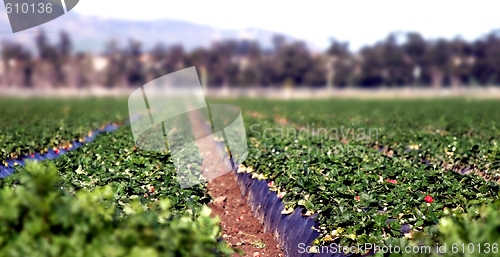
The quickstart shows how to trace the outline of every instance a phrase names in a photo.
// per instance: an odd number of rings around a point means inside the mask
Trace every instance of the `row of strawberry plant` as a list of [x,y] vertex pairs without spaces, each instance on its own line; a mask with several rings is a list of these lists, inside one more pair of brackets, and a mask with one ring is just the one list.
[[473,206],[463,213],[448,213],[448,216],[441,218],[439,222],[439,229],[434,232],[432,238],[423,234],[419,234],[411,240],[404,238],[391,238],[386,241],[386,245],[390,245],[394,250],[379,251],[376,256],[385,256],[394,257],[405,256],[409,257],[418,256],[438,257],[455,256],[463,256],[478,257],[489,256],[493,257],[498,255],[500,251],[500,201],[487,205],[477,206]]
[[[255,178],[270,180],[270,189],[278,192],[287,208],[284,213],[291,213],[296,206],[305,207],[304,215],[319,213],[318,221],[322,224],[321,230],[323,243],[340,237],[342,244],[357,243],[381,243],[385,237],[402,237],[401,226],[408,224],[413,231],[423,231],[437,224],[438,220],[445,215],[445,210],[463,211],[472,205],[489,203],[498,198],[498,185],[473,175],[464,176],[454,172],[449,172],[423,165],[414,165],[405,160],[384,156],[374,150],[356,154],[340,152],[329,154],[310,154],[305,147],[320,147],[311,142],[280,140],[267,140],[266,148],[259,147],[260,141],[252,144],[249,157],[240,171],[253,173]],[[395,220],[388,227],[387,222],[393,220]]]
[[[77,196],[83,192],[100,192],[102,187],[106,187],[113,192],[106,200],[108,205],[103,207],[107,212],[109,208],[123,214],[132,208],[137,211],[144,209],[154,214],[143,214],[152,216],[157,215],[164,215],[154,210],[167,199],[169,206],[168,213],[170,226],[180,226],[178,232],[172,229],[157,235],[155,230],[153,237],[164,236],[171,232],[172,240],[177,240],[175,246],[186,252],[180,256],[203,256],[213,254],[203,249],[210,248],[218,255],[222,255],[233,252],[222,242],[212,242],[219,237],[217,219],[209,219],[205,204],[211,200],[203,185],[196,185],[186,189],[181,188],[179,181],[183,179],[176,173],[172,157],[168,150],[158,151],[158,144],[165,146],[165,142],[159,142],[148,137],[148,133],[155,133],[158,128],[146,131],[140,143],[141,147],[148,149],[156,149],[156,151],[145,151],[137,148],[133,138],[130,126],[126,125],[114,132],[99,136],[93,143],[85,145],[75,151],[71,151],[53,160],[44,162],[53,162],[61,178],[56,186],[70,195]],[[194,173],[199,170],[201,160],[195,147],[182,149],[184,157],[190,157],[177,163],[186,167],[179,167]],[[23,184],[21,179],[26,169],[17,165],[15,175],[4,180],[0,180],[0,187],[9,188],[15,188]],[[169,138],[174,141],[181,143],[187,141],[185,133],[172,131]],[[156,249],[163,256],[179,256],[179,252],[169,248]],[[130,243],[145,244],[136,238],[141,236],[140,232],[133,234],[133,226],[128,233],[134,237]],[[197,228],[198,232],[187,230],[181,226],[187,226]],[[121,228],[113,228],[105,233],[117,233]],[[103,250],[109,251],[108,247],[98,246],[96,252]],[[73,236],[78,238],[83,235],[75,232]],[[158,245],[163,248],[168,241]],[[86,248],[85,254],[93,252]],[[184,244],[181,248],[178,243]],[[171,142],[172,146],[177,142]],[[124,227],[128,226],[125,221]]]
[[14,184],[16,186],[6,186],[0,189],[0,224],[0,256],[58,256],[62,257],[85,256],[190,256],[230,256],[234,251],[218,239],[220,229],[218,220],[210,217],[210,210],[204,205],[196,215],[191,213],[177,214],[172,208],[172,201],[166,198],[153,203],[146,209],[138,199],[131,200],[126,206],[117,206],[116,197],[118,193],[113,186],[96,187],[90,192],[82,188],[71,195],[59,187],[66,182],[59,179],[56,167],[51,163],[30,163],[20,172],[6,179],[5,185]]
[[[498,102],[493,100],[487,101],[471,101],[460,99],[385,101],[373,100],[334,100],[269,101],[261,100],[257,102],[250,100],[237,101],[246,111],[248,118],[257,115],[262,116],[259,122],[266,121],[285,123],[289,126],[306,129],[302,135],[319,138],[331,138],[339,140],[359,141],[388,153],[417,162],[431,163],[449,170],[465,172],[475,171],[487,179],[500,180],[499,168],[500,166],[497,139],[500,135],[499,125],[500,116],[496,110]],[[297,130],[295,137],[300,136]]]
[[[122,127],[113,133],[103,134],[90,144],[85,145],[77,150],[68,153],[52,160],[57,168],[61,177],[61,186],[68,192],[72,193],[81,189],[92,190],[96,187],[110,185],[116,192],[115,196],[118,206],[127,205],[130,200],[139,199],[146,206],[160,199],[169,198],[172,202],[174,212],[190,212],[200,210],[202,205],[210,202],[210,198],[202,184],[184,189],[180,188],[178,177],[172,158],[169,151],[146,151],[138,149],[131,132],[131,128],[127,125]],[[201,162],[197,149],[184,149],[192,152],[185,154],[191,158],[185,161],[186,169],[194,171],[198,169]],[[16,172],[22,172],[22,168],[18,167]],[[159,142],[151,142],[152,145]]]
[[[291,212],[295,206],[305,207],[304,215],[319,213],[320,229],[322,236],[317,243],[326,243],[339,237],[344,244],[355,243],[383,243],[385,238],[404,236],[400,229],[402,225],[409,225],[412,231],[424,231],[432,234],[440,218],[444,217],[447,210],[462,212],[469,207],[489,203],[498,198],[498,184],[473,176],[465,176],[452,172],[448,172],[440,166],[429,166],[409,158],[393,158],[367,146],[366,142],[355,140],[343,142],[315,137],[303,139],[292,136],[276,128],[280,127],[286,129],[287,125],[283,126],[276,122],[276,117],[271,117],[269,110],[278,111],[283,105],[275,103],[277,107],[267,106],[267,112],[258,110],[264,105],[254,102],[247,113],[245,119],[251,143],[251,154],[240,171],[253,173],[255,178],[270,180],[270,189],[277,191],[279,196],[283,196],[288,208],[285,213]],[[304,119],[319,115],[320,119],[316,121],[332,127],[335,123],[325,119],[317,111],[304,115]],[[279,114],[287,113],[292,117],[301,117],[301,112],[286,109]],[[296,108],[307,107],[311,102],[299,104],[295,102]],[[258,124],[261,133],[256,139],[255,124]],[[373,111],[365,114],[365,119],[372,120]],[[399,126],[408,128],[409,124],[400,121]],[[347,110],[356,108],[356,105],[344,106]],[[478,143],[486,142],[484,138],[476,138]],[[416,111],[407,106],[407,111]],[[406,237],[411,237],[413,233],[407,233]],[[394,108],[398,107],[397,103],[392,103]],[[267,128],[268,135],[263,136]],[[345,151],[350,147],[351,151]]]
[[122,123],[128,118],[127,104],[125,100],[112,98],[100,99],[25,99],[4,98],[0,99],[0,160],[15,159],[37,153],[45,154],[52,149],[60,149],[71,148],[71,141],[81,141],[93,131],[113,122]]

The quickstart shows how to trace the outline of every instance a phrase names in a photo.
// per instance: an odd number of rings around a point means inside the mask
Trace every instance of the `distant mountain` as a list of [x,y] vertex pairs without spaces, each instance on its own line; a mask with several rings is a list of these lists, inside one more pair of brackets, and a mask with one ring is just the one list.
[[[64,30],[69,33],[73,41],[75,50],[80,51],[102,52],[107,42],[114,38],[124,46],[130,38],[142,41],[144,49],[150,49],[160,41],[166,45],[182,44],[187,51],[197,47],[208,47],[213,41],[224,39],[251,39],[259,42],[263,48],[268,48],[272,46],[272,38],[277,33],[263,29],[251,28],[240,30],[220,29],[184,21],[165,19],[150,21],[143,21],[105,18],[82,15],[75,12],[70,12],[65,15],[44,25],[22,32],[12,34],[8,20],[6,15],[0,16],[0,40],[10,40],[24,43],[31,48],[34,48],[33,38],[37,31],[42,27],[47,33],[52,42],[56,42],[60,30]],[[312,51],[320,51],[320,48],[312,43],[304,41]],[[292,36],[283,35],[288,40],[296,40]]]

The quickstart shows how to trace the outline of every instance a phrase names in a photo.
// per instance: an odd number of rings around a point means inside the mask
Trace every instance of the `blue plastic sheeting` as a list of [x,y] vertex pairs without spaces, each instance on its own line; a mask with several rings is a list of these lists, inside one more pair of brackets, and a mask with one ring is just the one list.
[[8,166],[0,165],[0,179],[11,175],[15,171],[14,168],[15,165],[20,166],[24,166],[27,160],[36,161],[51,160],[55,159],[64,154],[70,151],[76,150],[85,144],[94,141],[96,137],[100,134],[104,132],[109,133],[114,131],[118,129],[119,127],[113,124],[109,124],[102,129],[99,129],[92,131],[92,136],[88,136],[84,138],[84,142],[74,141],[71,143],[72,147],[67,150],[63,149],[59,149],[59,153],[57,154],[50,148],[47,153],[43,154],[43,155],[39,153],[35,153],[33,157],[31,156],[23,156],[22,158],[15,160],[9,160],[5,161]]
[[[321,253],[315,254],[304,253],[305,247],[311,246],[313,241],[319,236],[319,233],[311,228],[313,227],[317,228],[321,225],[315,221],[317,214],[312,215],[308,217],[302,215],[303,208],[296,208],[293,213],[286,215],[281,214],[285,207],[281,200],[275,192],[269,190],[268,185],[268,181],[262,180],[252,179],[251,174],[245,173],[238,173],[234,171],[237,178],[237,182],[241,188],[242,196],[246,196],[249,204],[254,214],[264,226],[264,231],[273,234],[283,248],[287,257],[300,256],[328,257],[349,256],[362,256],[360,255],[338,253],[340,249],[325,245]],[[408,224],[403,224],[401,230],[402,233],[410,233],[410,228]],[[392,221],[398,220],[396,219],[388,219],[387,224]],[[373,251],[363,256],[373,255]],[[334,242],[338,244],[338,240]]]
[[301,214],[302,208],[297,208],[293,213],[286,215],[280,214],[285,206],[275,192],[269,190],[267,180],[262,180],[252,179],[251,174],[234,172],[243,195],[247,197],[248,202],[254,214],[264,226],[264,231],[268,233],[272,233],[282,247],[287,257],[300,256],[314,256],[316,257],[346,256],[341,254],[332,254],[333,249],[320,254],[304,253],[305,247],[310,246],[315,239],[319,236],[319,233],[311,228],[320,226],[315,220],[315,215],[307,217]]
[[[282,247],[286,257],[340,257],[369,256],[374,255],[373,250],[364,255],[356,254],[345,254],[338,248],[327,245],[323,247],[319,247],[319,253],[308,253],[306,247],[311,246],[313,241],[318,238],[319,234],[313,227],[317,228],[321,225],[315,221],[317,214],[309,216],[303,216],[301,213],[304,208],[296,208],[292,213],[287,215],[281,214],[285,206],[275,192],[269,190],[268,184],[268,180],[262,180],[252,179],[251,174],[245,173],[237,173],[238,168],[231,158],[231,162],[234,168],[233,172],[236,177],[241,190],[242,196],[246,197],[251,209],[254,214],[264,226],[264,232],[273,234],[275,238]],[[410,231],[410,226],[406,224],[402,226],[401,233],[407,233]],[[225,147],[224,143],[216,143],[218,147],[224,149]],[[206,127],[207,131],[211,131],[208,125]],[[387,224],[391,221],[396,219],[388,219]],[[339,239],[332,243],[339,243]]]
[[[316,214],[308,217],[301,215],[302,208],[298,208],[292,213],[286,216],[280,213],[285,207],[281,200],[275,192],[269,190],[268,185],[268,181],[262,180],[252,179],[251,174],[245,173],[236,173],[238,168],[231,158],[231,162],[234,168],[233,172],[235,175],[243,197],[247,196],[247,200],[253,213],[264,226],[264,232],[273,234],[275,238],[282,247],[286,257],[292,257],[296,256],[305,257],[311,256],[318,257],[336,257],[351,256],[353,255],[333,254],[329,250],[321,254],[304,253],[305,247],[312,245],[312,242],[319,236],[319,232],[312,229],[313,226],[317,228],[319,224],[315,222]],[[216,142],[217,147],[224,149],[225,147],[224,143]],[[208,125],[206,127],[207,131],[211,131]]]

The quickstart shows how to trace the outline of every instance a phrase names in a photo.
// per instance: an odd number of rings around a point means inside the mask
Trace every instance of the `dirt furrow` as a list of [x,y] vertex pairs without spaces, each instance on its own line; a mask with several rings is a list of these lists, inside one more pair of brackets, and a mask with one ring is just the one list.
[[[212,216],[220,216],[223,238],[224,240],[243,251],[245,256],[258,257],[283,257],[284,253],[274,238],[272,234],[264,233],[264,228],[257,218],[254,217],[250,208],[244,196],[242,196],[240,189],[236,182],[236,177],[232,171],[221,176],[208,181],[208,192],[214,200],[209,206],[212,210]],[[201,170],[205,173],[208,178],[213,177],[214,166],[219,162],[220,156],[218,148],[215,142],[208,140],[197,140],[197,146],[203,159]],[[206,136],[206,125],[197,113],[191,111],[190,116],[191,125],[196,138]],[[238,253],[233,256],[240,256]]]

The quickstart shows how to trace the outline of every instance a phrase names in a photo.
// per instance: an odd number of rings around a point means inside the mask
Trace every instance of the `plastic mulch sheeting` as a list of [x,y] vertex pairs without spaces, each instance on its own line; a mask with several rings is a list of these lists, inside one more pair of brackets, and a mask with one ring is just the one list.
[[24,166],[28,160],[36,161],[51,160],[57,158],[62,155],[70,151],[76,150],[85,144],[94,141],[96,137],[100,134],[104,132],[108,133],[117,130],[119,127],[113,124],[109,124],[102,129],[93,130],[91,136],[86,136],[83,141],[84,142],[74,141],[71,143],[73,147],[66,149],[58,149],[60,153],[56,153],[53,149],[49,149],[47,153],[44,154],[36,153],[32,156],[25,156],[21,158],[9,160],[5,161],[8,166],[0,165],[0,179],[11,175],[15,171],[14,166]]
[[320,253],[307,253],[306,247],[311,245],[314,240],[319,236],[319,232],[312,229],[312,227],[319,227],[319,223],[315,222],[316,214],[308,217],[301,214],[302,208],[297,208],[293,213],[286,215],[280,213],[285,206],[275,192],[269,190],[268,185],[268,181],[262,180],[252,179],[251,174],[234,172],[243,195],[247,197],[248,202],[254,214],[264,226],[265,232],[273,234],[283,248],[287,257],[302,256],[326,257],[349,256],[338,253],[334,253],[336,248],[325,246],[322,250],[320,246]]

